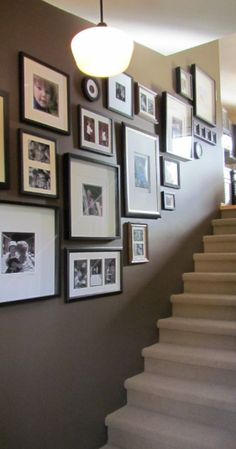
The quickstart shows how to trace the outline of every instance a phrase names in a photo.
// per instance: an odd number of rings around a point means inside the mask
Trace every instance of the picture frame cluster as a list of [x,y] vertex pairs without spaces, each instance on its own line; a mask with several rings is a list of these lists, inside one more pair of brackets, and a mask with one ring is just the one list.
[[[1,259],[0,272],[1,282],[0,305],[55,297],[60,294],[60,209],[58,203],[62,171],[66,181],[63,188],[65,238],[73,243],[73,247],[65,247],[65,301],[70,302],[95,297],[117,294],[122,292],[123,243],[116,245],[122,239],[121,214],[135,221],[125,223],[127,234],[126,248],[128,265],[145,264],[151,259],[148,242],[148,223],[142,221],[161,218],[162,212],[176,211],[176,194],[181,188],[181,164],[203,156],[193,139],[198,138],[213,145],[217,145],[216,122],[216,92],[215,81],[194,63],[188,72],[180,67],[175,68],[176,84],[176,93],[159,91],[135,81],[131,75],[125,73],[106,79],[106,108],[111,114],[101,112],[101,108],[91,107],[82,101],[78,106],[78,148],[65,153],[59,166],[57,134],[68,137],[71,133],[70,98],[70,79],[68,74],[23,52],[19,52],[20,98],[20,119],[27,127],[18,129],[19,153],[19,194],[28,196],[29,202],[0,200],[0,216]],[[9,94],[0,89],[0,189],[10,188],[9,163]],[[81,86],[85,101],[95,104],[103,94],[103,87],[97,78],[84,77]],[[115,164],[117,145],[121,144],[124,154],[122,164]],[[136,117],[141,125],[137,127],[129,123]],[[120,143],[116,136],[119,128],[122,136]],[[124,119],[120,124],[116,123],[117,115]],[[146,120],[154,131],[147,131]],[[35,204],[30,201],[34,196],[39,202]],[[103,243],[116,242],[114,247]],[[161,142],[161,154],[159,148],[159,138]],[[34,127],[43,129],[35,132]]]

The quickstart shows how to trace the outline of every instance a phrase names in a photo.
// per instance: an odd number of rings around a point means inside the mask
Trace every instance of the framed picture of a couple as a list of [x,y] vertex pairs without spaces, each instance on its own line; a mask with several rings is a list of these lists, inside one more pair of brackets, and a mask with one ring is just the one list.
[[109,156],[113,156],[112,141],[112,119],[101,114],[95,112],[86,108],[79,106],[79,112],[80,134],[80,146],[82,149],[89,150]]
[[19,56],[20,60],[20,71],[21,81],[20,85],[21,103],[21,119],[26,122],[53,130],[63,134],[70,134],[69,99],[69,76],[63,72],[24,53],[20,52]]
[[103,295],[102,296],[121,292],[122,288],[121,263],[121,250],[108,248],[104,249],[98,249],[65,250],[66,261],[65,265],[67,270],[66,275],[66,280],[65,284],[66,288],[65,296],[67,302],[84,299],[91,297]]
[[59,270],[58,266],[59,254],[59,225],[58,208],[54,207],[0,201],[0,208],[1,221],[0,226],[1,253],[0,258],[0,281],[1,285],[0,294],[0,304],[5,304],[11,302],[16,302],[53,297],[59,295]]
[[67,190],[66,194],[68,199],[68,209],[66,212],[67,237],[73,239],[91,239],[112,240],[120,237],[120,177],[119,166],[67,153],[65,157],[66,180],[67,180],[65,187]]

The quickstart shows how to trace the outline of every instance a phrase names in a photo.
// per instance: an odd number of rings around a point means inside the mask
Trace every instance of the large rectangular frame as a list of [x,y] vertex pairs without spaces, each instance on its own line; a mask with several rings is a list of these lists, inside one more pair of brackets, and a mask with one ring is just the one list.
[[0,189],[7,189],[9,186],[9,96],[7,92],[0,90]]
[[[21,115],[21,119],[26,122],[42,127],[48,128],[63,134],[70,135],[69,93],[69,75],[37,59],[22,52],[19,55],[20,61],[20,75]],[[39,104],[35,97],[35,85],[38,91],[38,85],[42,93],[42,87],[47,90],[47,95],[50,96],[50,101],[44,99]]]
[[85,299],[97,296],[101,296],[117,294],[122,292],[122,264],[121,249],[111,248],[98,248],[88,249],[65,249],[65,265],[66,269],[65,290],[65,300],[68,302]]
[[193,157],[193,115],[192,106],[173,95],[167,92],[163,92],[163,125],[162,132],[164,147],[164,151],[173,157],[175,157],[183,161],[191,160]]
[[159,156],[158,137],[123,123],[123,130],[125,153],[125,172],[124,176],[125,192],[125,201],[126,215],[132,217],[137,217],[156,218],[160,217],[160,186],[159,163]]
[[[0,296],[0,304],[5,304],[15,302],[19,302],[36,299],[44,299],[58,296],[60,291],[59,282],[59,209],[56,207],[36,205],[3,201],[0,201],[0,212],[1,218],[0,229],[1,249],[0,281],[1,285]],[[16,261],[18,266],[16,271],[9,271],[9,261],[13,256]],[[34,243],[31,249],[27,240],[26,236],[30,236]],[[15,245],[16,253],[10,254],[10,245]],[[20,247],[25,246],[25,252],[20,259]]]
[[193,77],[193,97],[194,111],[194,115],[208,124],[212,126],[216,126],[216,84],[214,79],[201,69],[195,64],[192,63],[191,70]]
[[68,210],[65,211],[66,217],[66,233],[69,239],[85,239],[110,240],[120,238],[120,173],[119,166],[88,158],[67,153],[65,156],[65,182],[66,195],[68,198]]

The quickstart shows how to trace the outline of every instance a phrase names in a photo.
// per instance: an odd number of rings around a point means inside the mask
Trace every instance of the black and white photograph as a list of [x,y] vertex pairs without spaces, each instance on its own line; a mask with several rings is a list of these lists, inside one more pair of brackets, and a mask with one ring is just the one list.
[[149,261],[148,254],[148,225],[140,223],[128,223],[128,258],[129,264],[141,263],[145,263]]
[[29,133],[28,131],[20,130],[19,134],[20,144],[21,167],[20,180],[20,192],[26,194],[31,195],[46,196],[55,198],[58,196],[57,165],[56,142],[55,140],[46,136]]
[[83,149],[91,151],[102,154],[102,155],[111,156],[113,155],[113,145],[112,132],[113,124],[112,119],[103,114],[90,110],[90,109],[79,106],[79,117],[80,133],[79,131],[80,147]]
[[83,215],[88,216],[86,215],[97,216],[102,216],[102,187],[98,186],[84,184],[82,185],[83,193]]
[[125,73],[122,73],[108,78],[107,83],[107,105],[108,109],[112,111],[130,118],[133,119],[134,113],[134,84],[133,77]]
[[126,100],[126,89],[125,85],[120,84],[122,83],[116,82],[116,98],[121,101],[125,102]]
[[99,145],[103,146],[108,147],[109,143],[109,128],[108,124],[101,121],[98,122],[99,136]]
[[35,234],[33,233],[2,232],[2,240],[1,244],[2,248],[1,263],[1,273],[16,273],[35,272]]
[[156,105],[157,97],[157,93],[142,85],[138,83],[135,83],[136,101],[136,114],[137,114],[141,117],[154,123],[157,123],[157,110]]
[[84,140],[95,143],[95,120],[92,118],[85,115],[84,116]]
[[66,270],[65,277],[65,301],[68,302],[94,297],[103,296],[122,292],[122,277],[121,254],[121,249],[114,249],[110,248],[98,249],[84,248],[86,249],[65,249],[65,264]]

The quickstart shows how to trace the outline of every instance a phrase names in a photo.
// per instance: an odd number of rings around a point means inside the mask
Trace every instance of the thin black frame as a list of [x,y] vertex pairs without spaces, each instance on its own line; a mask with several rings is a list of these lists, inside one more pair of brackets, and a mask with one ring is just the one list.
[[[193,109],[191,105],[174,95],[168,92],[162,92],[163,114],[162,132],[163,146],[163,150],[171,157],[175,157],[182,161],[188,161],[193,159]],[[183,120],[178,117],[174,117],[169,109],[168,104],[171,100],[173,102],[177,105],[185,110],[185,116],[189,121],[189,123],[185,124],[185,128],[188,133],[186,136],[183,132],[181,136]],[[171,151],[173,140],[181,137],[182,141],[181,146],[179,139],[177,144],[178,148]],[[177,122],[177,137],[173,134],[173,117]],[[190,126],[189,133],[188,130],[189,125]],[[178,123],[181,120],[181,123]]]
[[[107,247],[103,248],[99,247],[92,247],[94,248],[88,247],[90,248],[69,249],[65,248],[64,252],[65,268],[65,302],[68,303],[84,300],[91,299],[91,298],[109,296],[122,293],[123,289],[123,272],[122,268],[123,262],[122,252],[122,248],[115,247]],[[82,295],[83,296],[73,296],[75,297],[70,296],[70,272],[71,266],[70,255],[78,253],[92,253],[96,255],[107,253],[109,259],[109,254],[119,253],[119,289],[112,291],[105,291],[98,293]],[[94,288],[90,286],[90,290]]]
[[[188,72],[181,67],[176,67],[175,71],[176,75],[176,92],[185,98],[192,101],[193,99],[193,89],[192,74]],[[188,85],[189,94],[184,91],[183,87],[182,74],[186,77]]]
[[[95,101],[99,99],[101,94],[101,90],[97,79],[87,76],[83,78],[82,81],[81,85],[83,93],[86,99],[90,101],[91,102]],[[94,83],[97,90],[97,91],[96,95],[92,95],[89,90],[89,83]]]
[[[180,189],[181,184],[180,183],[180,162],[177,160],[173,158],[165,157],[161,156],[161,176],[162,184],[163,186],[178,189]],[[166,180],[166,169],[165,164],[169,162],[173,163],[176,165],[177,175],[177,179],[178,177],[177,183],[172,183]]]
[[[162,200],[162,209],[165,210],[171,211],[175,210],[176,206],[176,203],[175,194],[171,192],[163,191],[161,192]],[[166,202],[166,198],[168,195],[172,197],[173,199],[173,207],[167,205]]]
[[4,135],[3,136],[3,151],[2,158],[4,170],[4,180],[0,182],[0,189],[8,189],[9,187],[9,96],[8,92],[1,90],[0,91],[0,95],[3,99],[3,117],[2,130]]
[[[124,181],[125,203],[125,212],[127,217],[133,217],[158,218],[161,216],[160,211],[161,207],[160,200],[160,178],[159,155],[159,143],[158,136],[133,126],[122,123],[123,129],[123,138],[125,154],[124,157]],[[153,156],[155,160],[150,163],[149,170],[151,167],[155,169],[155,180],[156,184],[155,197],[156,208],[148,211],[141,208],[137,210],[131,207],[131,201],[129,193],[131,189],[130,182],[132,182],[134,178],[130,172],[129,167],[129,151],[131,151],[128,147],[128,135],[127,130],[130,130],[138,135],[141,135],[153,141],[154,148],[154,152]],[[132,146],[138,151],[138,143]],[[154,188],[152,184],[152,188],[150,188],[150,192],[152,192]],[[148,158],[151,156],[147,155],[145,156]],[[145,202],[146,204],[147,199],[146,197]],[[144,146],[147,148],[147,145]],[[134,164],[131,165],[134,167]]]
[[[46,135],[29,131],[24,129],[19,129],[19,138],[20,160],[20,193],[25,195],[45,197],[52,198],[58,198],[58,189],[59,185],[58,178],[58,168],[57,145],[57,140]],[[55,181],[54,186],[55,184],[55,194],[47,193],[47,190],[44,192],[31,191],[25,190],[24,183],[24,156],[23,151],[24,153],[23,139],[25,134],[41,139],[51,142],[54,146],[54,164],[55,172],[54,177]],[[44,167],[40,161],[38,164],[40,168],[45,170],[51,166],[44,165]]]
[[[20,79],[20,114],[21,120],[27,123],[44,128],[57,132],[61,134],[70,135],[70,90],[69,92],[70,80],[69,75],[62,71],[34,57],[23,52],[20,52],[19,55]],[[26,112],[26,92],[25,85],[28,85],[28,81],[26,84],[26,71],[25,62],[27,59],[33,63],[38,64],[51,72],[52,71],[64,79],[66,87],[66,91],[64,96],[66,101],[66,104],[64,113],[66,118],[64,119],[65,123],[60,125],[58,119],[58,126],[52,124],[48,124],[48,119],[52,115],[42,112],[46,114],[44,121],[40,121],[40,115],[39,119],[30,117],[30,112]],[[32,101],[32,105],[29,106],[34,110],[33,105],[33,99]],[[42,114],[41,110],[35,112],[38,113]],[[61,117],[62,123],[63,121],[63,117]]]
[[[129,264],[136,264],[145,263],[149,262],[149,257],[148,236],[148,224],[144,223],[133,223],[129,222],[127,223],[128,233],[128,260]],[[145,256],[138,258],[138,256],[135,260],[134,249],[133,232],[132,232],[135,227],[139,228],[143,228],[144,232],[144,246],[145,250],[144,252],[146,256],[145,258]]]
[[[121,235],[121,225],[120,212],[121,208],[120,201],[120,167],[117,165],[83,156],[75,155],[71,153],[67,153],[64,155],[65,187],[66,204],[65,211],[65,231],[66,237],[72,240],[97,240],[99,241],[120,239]],[[72,198],[73,191],[75,187],[75,180],[73,180],[71,165],[72,165],[73,161],[81,161],[88,165],[95,167],[104,167],[114,172],[114,176],[115,182],[113,194],[114,202],[113,206],[110,203],[110,207],[114,206],[114,216],[112,217],[114,221],[114,235],[94,235],[94,226],[89,235],[75,234],[73,231],[72,221],[74,216],[77,212],[73,211]],[[100,230],[102,226],[97,224],[97,225]],[[75,226],[79,226],[77,222]]]
[[[132,119],[134,118],[134,78],[126,73],[121,73],[121,74],[111,77],[107,79],[107,108],[112,111],[129,118]],[[119,79],[119,77],[123,77],[124,76],[128,79],[130,79],[130,87],[129,85],[130,92],[130,105],[129,110],[130,108],[130,113],[125,112],[111,105],[112,98],[114,102],[115,98],[112,97],[111,92],[111,83],[113,83],[114,79],[120,80]],[[122,102],[123,100],[125,104],[125,102],[123,99]]]
[[[59,296],[61,292],[60,283],[60,222],[60,211],[59,207],[46,205],[26,203],[22,202],[17,202],[4,200],[0,200],[0,209],[2,205],[7,205],[18,208],[19,207],[26,208],[51,210],[53,212],[54,228],[54,235],[53,239],[54,243],[54,281],[54,293],[47,295],[35,296],[27,298],[23,297],[5,301],[0,300],[0,306],[3,306],[11,304],[16,304],[28,302],[53,298]],[[14,225],[16,229],[19,225],[15,212],[14,215],[12,213],[12,220],[14,220]],[[21,292],[23,288],[17,288],[17,282],[14,278],[14,282],[10,283],[16,287],[16,291]],[[40,248],[40,253],[44,249],[48,249],[48,245],[46,243],[44,248]],[[35,285],[32,282],[32,278],[27,280],[31,282],[31,285]],[[16,276],[19,275],[21,276],[21,273],[14,273]],[[40,220],[43,220],[42,214],[40,214]],[[6,228],[5,231],[0,230],[0,233],[6,232]],[[6,273],[0,273],[0,277],[2,275]],[[18,232],[20,233],[23,231],[19,230]],[[26,227],[27,229],[28,222]],[[9,276],[12,274],[8,274]]]
[[[143,118],[156,124],[158,123],[157,116],[157,101],[158,93],[153,91],[145,86],[140,84],[141,83],[136,82],[135,85],[136,109],[136,114]],[[140,96],[140,92],[141,90],[145,91],[148,94],[153,97],[154,113],[150,114],[147,112],[142,111],[141,107]]]
[[[91,151],[97,153],[108,156],[113,156],[113,120],[108,116],[104,114],[99,113],[89,108],[88,108],[81,105],[78,106],[79,114],[79,133],[80,147],[85,150]],[[84,130],[83,121],[83,115],[82,110],[87,111],[93,115],[98,117],[98,121],[99,121],[99,117],[104,118],[109,122],[110,140],[110,152],[108,152],[100,148],[99,148],[99,144],[98,142],[98,147],[96,147],[96,143],[92,146],[87,145],[83,143]],[[99,133],[95,133],[95,140],[96,142],[99,138]],[[101,145],[100,145],[101,148],[103,146]]]
[[[212,126],[216,126],[216,84],[215,80],[199,67],[195,64],[191,64],[191,71],[193,78],[193,99],[194,115],[199,119]],[[203,115],[199,109],[204,106],[199,102],[206,101],[207,97],[209,97],[212,104],[212,112],[210,120],[205,112]],[[201,86],[199,78],[199,73],[205,81],[210,85],[207,90],[207,86]],[[204,87],[204,92],[200,95],[199,92]],[[209,89],[210,86],[210,91]]]

